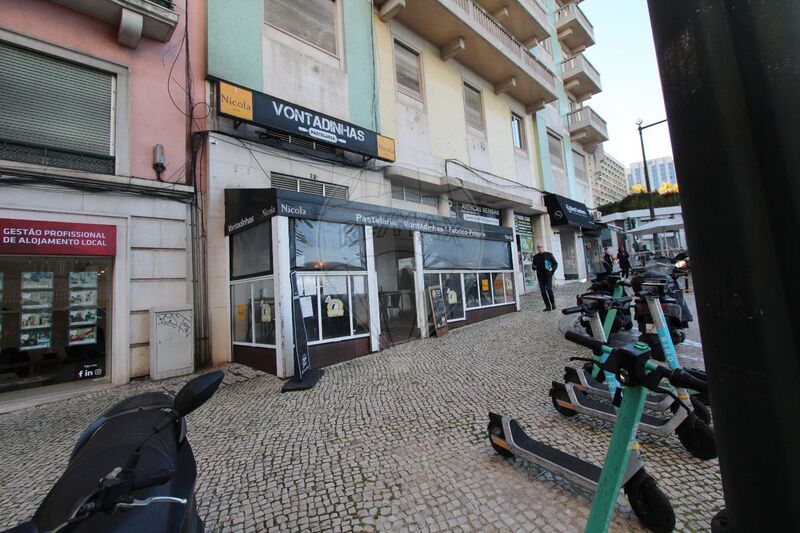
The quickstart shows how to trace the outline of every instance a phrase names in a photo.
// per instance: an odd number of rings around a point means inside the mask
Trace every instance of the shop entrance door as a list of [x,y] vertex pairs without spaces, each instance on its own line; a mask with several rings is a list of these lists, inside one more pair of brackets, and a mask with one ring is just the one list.
[[579,278],[578,271],[578,265],[575,233],[572,231],[562,230],[560,232],[561,247],[565,280],[575,280]]
[[587,276],[590,278],[594,278],[599,272],[603,271],[601,263],[600,250],[598,241],[586,235],[584,239],[585,247],[585,256],[587,271]]
[[417,319],[414,276],[414,248],[412,232],[392,229],[375,227],[373,233],[375,264],[378,281],[381,332],[380,341],[380,349],[408,341],[420,337]]

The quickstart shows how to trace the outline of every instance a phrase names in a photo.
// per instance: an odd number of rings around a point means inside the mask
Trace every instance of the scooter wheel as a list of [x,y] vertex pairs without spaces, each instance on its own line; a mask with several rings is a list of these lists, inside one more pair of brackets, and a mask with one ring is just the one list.
[[[660,490],[654,478],[641,469],[625,486],[625,492],[633,511],[647,529],[657,532],[669,532],[674,529],[676,520],[673,508],[667,496]],[[635,476],[644,476],[644,479],[635,479]]]
[[685,332],[681,329],[674,328],[670,330],[672,341],[674,345],[680,344],[684,342],[686,338]]
[[558,402],[563,402],[571,405],[572,403],[566,391],[560,388],[550,388],[550,394],[553,405],[560,414],[567,417],[572,417],[577,415],[577,410],[570,408],[564,407]]
[[695,396],[691,396],[690,400],[694,411],[699,420],[710,426],[712,421],[711,418],[711,414],[707,406],[699,399]]
[[492,439],[493,436],[504,440],[505,438],[502,426],[493,422],[489,422],[487,430],[489,436],[489,440],[493,448],[500,456],[508,458],[513,456],[512,452],[496,444]]
[[679,440],[686,450],[696,457],[702,460],[709,460],[717,457],[717,450],[713,432],[711,428],[696,416],[687,418],[676,430]]

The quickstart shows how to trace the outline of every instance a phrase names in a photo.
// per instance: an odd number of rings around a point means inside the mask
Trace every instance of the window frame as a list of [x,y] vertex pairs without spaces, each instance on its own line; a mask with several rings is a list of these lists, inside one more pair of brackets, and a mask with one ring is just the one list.
[[[528,149],[528,142],[527,144],[525,121],[524,117],[512,111],[511,114],[512,138],[512,143],[516,149],[527,153]],[[515,119],[519,125],[519,134],[520,142],[521,146],[516,146],[514,138],[514,127]]]
[[[548,143],[548,153],[550,160],[550,165],[561,170],[566,170],[566,162],[563,138],[552,131],[553,130],[547,129]],[[554,139],[558,141],[560,147],[561,157],[561,165],[555,165],[553,161],[552,152],[550,149],[549,140],[550,138]]]
[[[229,236],[228,237],[229,281],[243,281],[251,278],[255,278],[273,275],[275,267],[274,263],[272,226],[269,220],[265,222]],[[237,234],[244,232],[262,225],[268,226],[270,235],[268,252],[270,268],[267,270],[250,274],[234,276],[234,239]]]
[[[335,53],[332,53],[317,45],[273,23],[267,21],[265,15],[262,24],[268,26],[280,33],[277,35],[271,35],[268,37],[276,37],[285,44],[291,45],[291,41],[299,42],[317,59],[336,62],[338,66],[342,66],[344,62],[344,38],[342,30],[343,24],[342,2],[339,0],[330,0],[334,5],[334,24],[333,33],[335,41]],[[266,10],[264,3],[268,0],[262,0],[262,8]]]
[[[367,331],[366,333],[354,334],[355,328],[354,324],[352,278],[354,276],[363,276],[366,278],[365,283],[365,288],[369,296],[368,273],[366,270],[362,271],[307,271],[296,270],[294,274],[298,277],[315,277],[317,305],[316,303],[317,323],[319,334],[319,340],[307,341],[307,345],[310,346],[363,338],[371,336],[371,331]],[[322,309],[321,286],[319,277],[323,277],[336,276],[345,276],[347,281],[348,304],[350,328],[351,335],[332,338],[323,338],[322,319]]]
[[[278,298],[275,289],[275,274],[235,280],[229,280],[229,287],[228,296],[230,304],[230,320],[233,321],[233,317],[234,311],[232,297],[232,289],[234,285],[250,284],[250,305],[252,306],[254,301],[253,294],[253,284],[260,281],[269,280],[273,282],[273,297],[275,302],[273,309],[277,307]],[[276,333],[276,344],[267,344],[251,342],[233,341],[233,330],[231,330],[231,341],[232,345],[236,345],[263,348],[269,348],[276,349],[277,341],[277,330]],[[251,311],[251,334],[250,336],[251,340],[255,340],[255,312]],[[274,313],[273,318],[273,323],[277,323],[278,317],[278,313]]]
[[[397,92],[424,104],[425,100],[424,95],[424,84],[422,62],[422,54],[419,50],[394,36],[393,39],[393,45],[394,77],[395,85]],[[398,82],[397,69],[398,64],[397,57],[397,51],[398,47],[416,56],[417,64],[417,80],[419,88],[419,93],[415,94],[409,89],[402,85]]]
[[[0,28],[0,41],[38,53],[49,55],[56,59],[74,63],[78,65],[111,74],[114,79],[112,87],[111,120],[111,149],[114,159],[114,175],[130,176],[131,172],[130,141],[131,119],[131,107],[129,85],[129,69],[124,66],[110,62],[66,48],[16,33]],[[63,168],[48,166],[46,168]],[[28,166],[33,164],[21,163]]]
[[[462,84],[462,94],[465,116],[465,121],[467,128],[472,128],[485,133],[486,131],[486,120],[484,106],[484,101],[481,88],[480,90],[475,84],[463,79]],[[469,123],[468,117],[467,96],[467,90],[472,90],[478,94],[481,126],[477,126]]]
[[[504,287],[505,285],[505,276],[510,275],[516,285],[516,281],[513,270],[424,270],[422,275],[439,275],[439,283],[442,287],[442,274],[457,274],[460,276],[464,313],[464,317],[458,319],[448,320],[448,323],[453,322],[457,322],[466,320],[466,315],[468,311],[511,305],[516,305],[518,295],[515,290],[512,293],[513,298],[509,301],[499,303],[495,303],[494,290],[494,284],[490,281],[490,289],[492,300],[492,304],[469,307],[467,304],[467,298],[465,288],[465,274],[475,274],[480,284],[480,274],[488,274],[493,281],[493,274],[503,273],[504,277]],[[479,303],[480,301],[480,285],[478,285]],[[507,300],[507,292],[504,290],[505,296]],[[426,305],[430,304],[426,300]]]

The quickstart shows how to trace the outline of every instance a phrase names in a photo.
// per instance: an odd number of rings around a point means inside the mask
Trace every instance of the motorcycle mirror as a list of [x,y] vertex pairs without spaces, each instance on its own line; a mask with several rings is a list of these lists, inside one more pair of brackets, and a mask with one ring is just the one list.
[[173,403],[173,410],[181,417],[185,417],[202,405],[216,392],[224,376],[223,372],[219,371],[215,371],[197,377],[188,382],[177,394]]

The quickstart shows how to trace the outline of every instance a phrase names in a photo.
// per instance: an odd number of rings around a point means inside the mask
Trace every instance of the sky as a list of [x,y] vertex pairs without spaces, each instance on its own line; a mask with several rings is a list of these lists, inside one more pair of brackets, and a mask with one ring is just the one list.
[[[641,118],[645,125],[662,120],[666,117],[646,0],[586,0],[579,5],[594,27],[596,44],[588,48],[584,53],[601,74],[602,91],[583,103],[590,106],[608,122],[609,139],[604,145],[605,152],[626,165],[642,159],[636,120]],[[647,159],[672,155],[667,123],[643,130]]]

